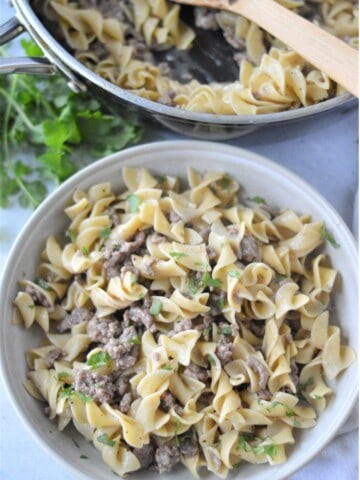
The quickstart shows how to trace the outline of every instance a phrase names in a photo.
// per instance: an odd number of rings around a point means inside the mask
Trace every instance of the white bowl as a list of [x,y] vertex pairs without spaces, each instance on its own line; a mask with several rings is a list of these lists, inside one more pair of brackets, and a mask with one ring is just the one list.
[[[333,208],[315,191],[307,183],[277,164],[245,150],[216,143],[193,141],[168,141],[148,144],[123,151],[96,162],[79,172],[58,188],[38,209],[26,224],[13,247],[4,270],[1,291],[2,318],[0,325],[0,354],[2,374],[17,412],[36,440],[51,454],[81,479],[114,480],[114,475],[103,462],[99,453],[73,429],[67,429],[63,432],[58,432],[55,425],[43,415],[43,405],[27,394],[22,384],[26,376],[25,352],[37,345],[39,335],[36,329],[25,331],[22,326],[12,324],[12,301],[16,295],[18,279],[24,276],[34,278],[40,251],[48,235],[66,230],[67,219],[63,212],[64,206],[69,203],[75,188],[85,189],[101,181],[110,181],[114,190],[122,187],[121,166],[145,166],[159,174],[169,174],[185,177],[186,167],[191,166],[201,171],[210,170],[226,171],[240,182],[248,196],[260,195],[274,206],[291,208],[302,213],[310,213],[314,219],[325,221],[327,227],[334,235],[341,248],[335,250],[330,244],[326,245],[325,250],[331,257],[332,264],[340,273],[342,281],[340,290],[336,295],[335,311],[330,322],[341,325],[343,342],[358,350],[357,289],[357,253],[354,240],[346,225]],[[288,462],[277,466],[244,464],[230,474],[229,478],[241,477],[250,480],[259,480],[271,475],[272,480],[287,478],[309,461],[329,442],[354,407],[358,391],[358,375],[356,361],[351,367],[342,373],[332,385],[334,395],[314,428],[302,431],[296,435],[296,443],[289,453]],[[184,467],[171,474],[161,476],[165,480],[173,478],[184,480],[191,476]],[[159,476],[157,472],[140,472],[129,475],[132,480],[146,479],[152,480]],[[74,447],[74,440],[81,446],[81,453],[89,457],[86,462],[79,458],[79,449]]]

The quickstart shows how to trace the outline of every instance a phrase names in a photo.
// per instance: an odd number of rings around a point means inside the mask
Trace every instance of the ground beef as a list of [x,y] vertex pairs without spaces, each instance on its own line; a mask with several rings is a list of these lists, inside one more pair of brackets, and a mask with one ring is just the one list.
[[258,321],[250,320],[246,325],[249,330],[256,336],[261,338],[264,336],[265,330],[265,322],[263,321]]
[[153,463],[154,463],[155,457],[155,447],[154,443],[150,441],[149,443],[144,445],[140,448],[134,448],[133,451],[134,455],[136,456],[139,461],[142,468],[145,468],[149,466]]
[[217,316],[222,313],[222,306],[223,306],[226,299],[226,292],[222,291],[216,291],[218,292],[214,292],[210,293],[208,301],[208,306],[210,306],[210,311],[209,309],[208,315],[213,316]]
[[208,315],[205,315],[201,317],[200,316],[195,320],[201,319],[200,323],[196,323],[194,327],[196,329],[202,331],[202,335],[205,341],[210,341],[211,335],[211,327],[214,320],[212,316]]
[[128,413],[129,410],[133,399],[132,393],[131,392],[127,392],[121,399],[121,400],[118,407],[121,412],[125,414]]
[[198,445],[195,438],[193,436],[187,435],[186,434],[179,437],[180,448],[180,452],[182,456],[187,457],[193,457],[198,454],[199,450]]
[[222,366],[226,365],[228,363],[232,360],[233,356],[233,344],[230,342],[225,342],[227,343],[222,343],[218,344],[215,351],[216,355],[219,359]]
[[217,254],[216,250],[212,247],[210,246],[206,246],[206,251],[210,262],[212,262],[216,260],[217,258]]
[[170,444],[166,444],[158,447],[155,452],[155,458],[156,466],[160,474],[170,472],[180,460],[180,454],[179,447]]
[[65,354],[64,350],[60,349],[62,348],[54,347],[56,348],[51,349],[44,359],[45,363],[48,368],[52,368],[54,366],[54,362],[62,358]]
[[127,265],[125,265],[121,267],[120,272],[120,276],[123,281],[125,274],[129,272],[133,274],[135,278],[134,281],[137,281],[138,279],[139,274],[139,270],[131,264]]
[[176,322],[175,321],[173,330],[168,333],[168,336],[172,336],[178,333],[186,331],[192,329],[192,323],[191,319],[183,319],[181,320]]
[[267,382],[269,377],[269,374],[267,369],[259,360],[256,356],[249,356],[246,363],[251,368],[256,371],[256,372],[259,376],[259,385],[261,390],[265,390],[267,386]]
[[211,374],[210,370],[203,368],[192,362],[190,362],[189,366],[184,369],[184,374],[202,382],[206,382],[210,377],[211,379]]
[[105,271],[107,278],[111,278],[120,275],[121,268],[125,260],[131,256],[131,254],[138,252],[144,244],[146,240],[146,235],[144,231],[139,231],[136,235],[133,241],[127,242],[121,243],[123,244],[108,242],[106,245],[104,251],[104,265]]
[[145,329],[153,333],[157,332],[157,328],[154,322],[153,316],[151,315],[146,307],[136,306],[132,306],[126,310],[123,315],[123,318],[126,325],[131,325],[132,322],[137,326],[144,325]]
[[166,237],[157,233],[158,232],[154,232],[150,237],[151,243],[157,244],[164,243],[166,241]]
[[239,259],[245,261],[243,262],[250,263],[259,260],[260,256],[260,254],[258,246],[253,236],[250,235],[246,233],[245,234],[240,244],[241,256]]
[[99,403],[112,403],[116,392],[116,388],[111,378],[111,377],[99,374],[95,371],[88,369],[74,370],[74,383],[73,385],[75,390],[85,395],[89,396],[95,401]]
[[91,310],[86,308],[79,307],[76,308],[62,320],[58,326],[58,330],[62,333],[70,329],[74,326],[86,321],[86,322],[90,321],[94,314]]
[[87,326],[87,333],[90,338],[93,342],[105,344],[111,339],[115,337],[115,338],[120,336],[122,332],[122,328],[121,324],[117,318],[113,317],[106,317],[100,318],[94,315],[88,323]]
[[117,370],[124,370],[133,366],[136,362],[138,358],[139,354],[139,345],[128,344],[124,344],[119,338],[112,338],[105,344],[104,349],[110,356],[115,362]]
[[35,286],[37,285],[27,284],[25,288],[25,292],[29,294],[35,304],[44,306],[46,308],[51,310],[52,306],[43,292],[42,293],[41,287]]
[[168,391],[165,391],[160,397],[160,407],[165,413],[169,412],[171,408],[175,406],[176,400],[172,393]]
[[121,396],[119,397],[122,397],[127,393],[130,388],[130,386],[129,377],[122,375],[121,375],[116,379],[115,383],[117,394]]
[[154,277],[156,272],[155,271],[153,267],[157,264],[158,260],[155,258],[149,257],[151,258],[145,258],[143,261],[143,270],[145,274],[146,275],[152,278],[153,277]]

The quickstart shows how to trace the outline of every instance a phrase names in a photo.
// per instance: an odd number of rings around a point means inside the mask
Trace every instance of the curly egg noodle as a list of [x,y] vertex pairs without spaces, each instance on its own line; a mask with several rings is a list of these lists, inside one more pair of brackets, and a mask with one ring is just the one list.
[[[196,32],[180,19],[181,7],[165,0],[129,0],[124,2],[88,0],[49,0],[43,1],[33,0],[35,7],[48,21],[58,24],[63,42],[70,48],[77,59],[105,79],[142,97],[190,111],[235,115],[246,115],[271,113],[315,104],[344,92],[342,88],[296,53],[253,23],[242,17],[226,12],[195,7],[195,24],[199,29],[220,30],[234,49],[234,57],[239,66],[238,75],[231,83],[203,83],[193,78],[174,78],[170,71],[154,61],[151,52],[171,49],[188,50],[194,45]],[[351,0],[278,0],[284,6],[305,17],[358,49],[358,2]]]
[[287,460],[286,449],[295,442],[294,430],[311,428],[333,393],[328,383],[353,362],[355,355],[349,347],[342,345],[340,328],[329,324],[329,304],[337,273],[319,248],[324,242],[324,224],[288,209],[277,211],[257,196],[242,204],[237,199],[238,184],[224,172],[209,172],[202,174],[188,168],[188,188],[181,191],[179,179],[165,175],[155,176],[147,170],[124,167],[123,176],[126,187],[121,193],[113,192],[109,183],[96,184],[87,191],[75,191],[72,203],[65,210],[70,226],[61,238],[49,237],[42,253],[35,281],[22,278],[15,301],[14,322],[24,322],[26,329],[38,323],[45,335],[39,347],[31,349],[27,355],[29,370],[25,386],[36,399],[46,402],[45,413],[63,429],[70,423],[99,450],[105,463],[120,476],[145,467],[156,468],[161,473],[170,471],[177,463],[183,463],[196,478],[203,467],[222,478],[244,462],[278,464]]

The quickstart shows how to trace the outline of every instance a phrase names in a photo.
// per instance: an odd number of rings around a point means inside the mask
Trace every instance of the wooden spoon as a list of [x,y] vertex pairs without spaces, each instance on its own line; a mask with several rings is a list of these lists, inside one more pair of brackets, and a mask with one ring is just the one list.
[[359,62],[358,51],[341,40],[276,2],[275,0],[171,0],[176,3],[225,10],[241,15],[252,21],[287,45],[317,68],[357,97],[359,96]]

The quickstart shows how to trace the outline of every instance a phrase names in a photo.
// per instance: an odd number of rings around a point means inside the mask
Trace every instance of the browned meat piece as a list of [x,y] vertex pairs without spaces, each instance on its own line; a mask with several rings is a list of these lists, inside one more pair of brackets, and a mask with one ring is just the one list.
[[180,454],[179,449],[176,445],[166,444],[158,447],[155,452],[155,460],[157,468],[160,474],[170,472],[180,460]]
[[267,368],[261,363],[257,357],[253,356],[249,356],[246,363],[251,368],[259,375],[259,385],[261,390],[266,390],[268,378],[269,378],[269,374]]
[[246,325],[252,333],[256,336],[261,338],[264,336],[265,330],[265,323],[264,321],[260,321],[250,320]]
[[172,336],[178,333],[186,331],[192,329],[192,321],[189,319],[183,319],[181,320],[176,322],[175,321],[173,330],[169,332],[168,336]]
[[160,408],[165,412],[169,412],[170,409],[175,406],[176,400],[172,393],[168,391],[165,391],[160,397]]
[[133,398],[131,392],[126,392],[128,393],[125,393],[123,397],[122,397],[118,407],[121,412],[125,414],[130,410],[131,402],[132,404]]
[[85,395],[89,396],[95,401],[99,403],[112,403],[116,390],[111,377],[98,374],[97,372],[89,369],[74,370],[74,383],[73,385],[75,390]]
[[124,321],[126,325],[133,323],[138,326],[139,325],[144,325],[147,330],[153,333],[157,331],[157,328],[154,322],[153,316],[149,312],[147,308],[138,306],[132,306],[126,310],[123,315]]
[[58,329],[61,333],[71,329],[74,326],[86,321],[86,322],[90,321],[94,314],[91,310],[86,308],[78,307],[73,310],[62,320],[58,326]]
[[232,360],[233,356],[233,344],[229,342],[225,343],[221,343],[217,345],[216,350],[215,352],[220,361],[223,366]]
[[144,445],[140,448],[135,448],[134,447],[133,452],[139,461],[142,468],[145,468],[149,466],[154,463],[155,457],[155,447],[154,443],[150,441],[149,443]]
[[242,260],[247,263],[252,263],[250,262],[258,261],[260,257],[260,254],[258,246],[253,236],[250,235],[246,233],[243,238],[241,242],[240,241],[241,256],[240,260]]
[[27,284],[25,288],[25,292],[28,293],[33,300],[35,304],[44,306],[45,308],[49,309],[52,307],[45,295],[41,292],[41,287],[34,286],[29,284]]
[[87,333],[90,338],[93,342],[101,343],[105,344],[111,339],[115,337],[119,337],[121,335],[122,331],[121,323],[116,318],[112,317],[108,317],[98,318],[95,314],[88,323],[87,326]]
[[108,242],[105,247],[104,252],[104,266],[107,278],[111,278],[120,275],[121,268],[125,260],[132,254],[137,252],[144,244],[146,239],[146,235],[144,231],[139,231],[136,235],[133,241],[123,243],[119,244]]
[[125,344],[118,338],[112,338],[105,344],[104,349],[110,356],[115,362],[117,369],[122,370],[129,368],[135,364],[138,358],[139,352],[139,346],[131,344]]
[[63,350],[60,348],[56,347],[49,351],[44,360],[46,365],[48,368],[52,368],[54,366],[54,362],[62,358],[65,354],[64,350]]
[[186,435],[186,434],[179,437],[180,445],[180,452],[182,456],[187,457],[193,457],[198,454],[199,450],[198,445],[195,438],[189,435]]
[[202,382],[206,382],[210,377],[211,379],[211,374],[210,370],[203,368],[192,362],[190,362],[189,366],[184,369],[184,374]]

